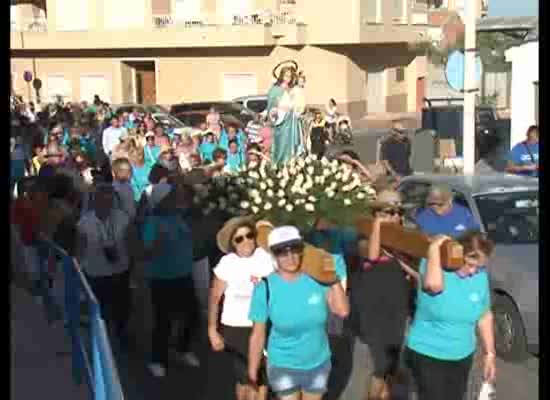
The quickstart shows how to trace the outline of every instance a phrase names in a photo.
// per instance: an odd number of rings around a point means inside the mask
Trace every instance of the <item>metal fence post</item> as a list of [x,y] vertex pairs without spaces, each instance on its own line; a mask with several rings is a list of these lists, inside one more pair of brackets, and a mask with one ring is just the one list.
[[63,260],[63,269],[65,281],[65,306],[67,321],[67,329],[71,340],[72,348],[72,366],[73,378],[76,384],[81,385],[83,377],[83,371],[85,367],[85,361],[82,352],[80,335],[79,334],[80,311],[79,298],[79,286],[78,277],[74,270],[73,260],[69,257],[64,255]]
[[91,301],[89,302],[90,324],[90,329],[92,352],[93,372],[94,400],[107,400],[105,395],[106,391],[103,367],[101,357],[101,350],[99,341],[101,326],[101,319],[99,305]]

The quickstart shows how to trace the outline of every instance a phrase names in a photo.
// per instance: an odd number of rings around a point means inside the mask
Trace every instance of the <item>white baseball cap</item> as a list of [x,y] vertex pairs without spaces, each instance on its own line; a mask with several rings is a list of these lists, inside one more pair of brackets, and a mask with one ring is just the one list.
[[154,186],[152,190],[150,200],[151,202],[153,207],[155,207],[165,198],[172,192],[173,186],[169,184],[165,183],[161,183],[154,185]]
[[298,229],[293,226],[281,226],[275,228],[269,233],[268,238],[268,247],[272,249],[274,248],[281,247],[289,246],[295,244],[302,244],[303,240]]

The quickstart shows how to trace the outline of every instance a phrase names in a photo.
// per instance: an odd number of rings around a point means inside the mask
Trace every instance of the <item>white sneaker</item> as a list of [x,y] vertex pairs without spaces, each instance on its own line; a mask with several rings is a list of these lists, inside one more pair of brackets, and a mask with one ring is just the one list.
[[200,367],[200,362],[196,355],[192,352],[186,352],[182,354],[178,353],[176,357],[177,357],[178,360],[183,362],[188,365],[196,368]]
[[166,373],[166,370],[164,366],[160,364],[156,363],[151,363],[147,366],[152,375],[158,378],[163,377],[165,377]]

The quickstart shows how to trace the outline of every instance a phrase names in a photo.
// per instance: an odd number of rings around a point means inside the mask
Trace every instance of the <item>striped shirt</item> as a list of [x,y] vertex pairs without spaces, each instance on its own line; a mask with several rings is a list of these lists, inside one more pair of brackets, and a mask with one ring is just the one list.
[[257,143],[261,142],[261,138],[259,134],[259,133],[263,126],[262,124],[254,122],[252,119],[247,125],[246,130],[246,131],[248,135],[248,139],[249,143]]

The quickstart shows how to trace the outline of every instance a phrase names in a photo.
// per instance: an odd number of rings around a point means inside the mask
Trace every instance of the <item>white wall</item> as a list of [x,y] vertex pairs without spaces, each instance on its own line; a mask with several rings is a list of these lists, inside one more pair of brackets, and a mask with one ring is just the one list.
[[145,23],[145,13],[146,5],[145,0],[112,0],[110,1],[104,1],[104,24],[106,29],[111,30],[121,30],[142,28]]
[[510,49],[505,53],[507,61],[512,62],[511,115],[511,147],[525,139],[525,134],[528,127],[536,123],[535,90],[534,82],[539,81],[539,72],[538,68],[539,60],[539,47],[538,41],[524,44]]
[[88,22],[89,14],[88,12],[89,8],[89,0],[57,0],[55,9],[56,15],[55,19],[56,23],[56,30],[61,31],[87,31],[89,27],[89,20]]

